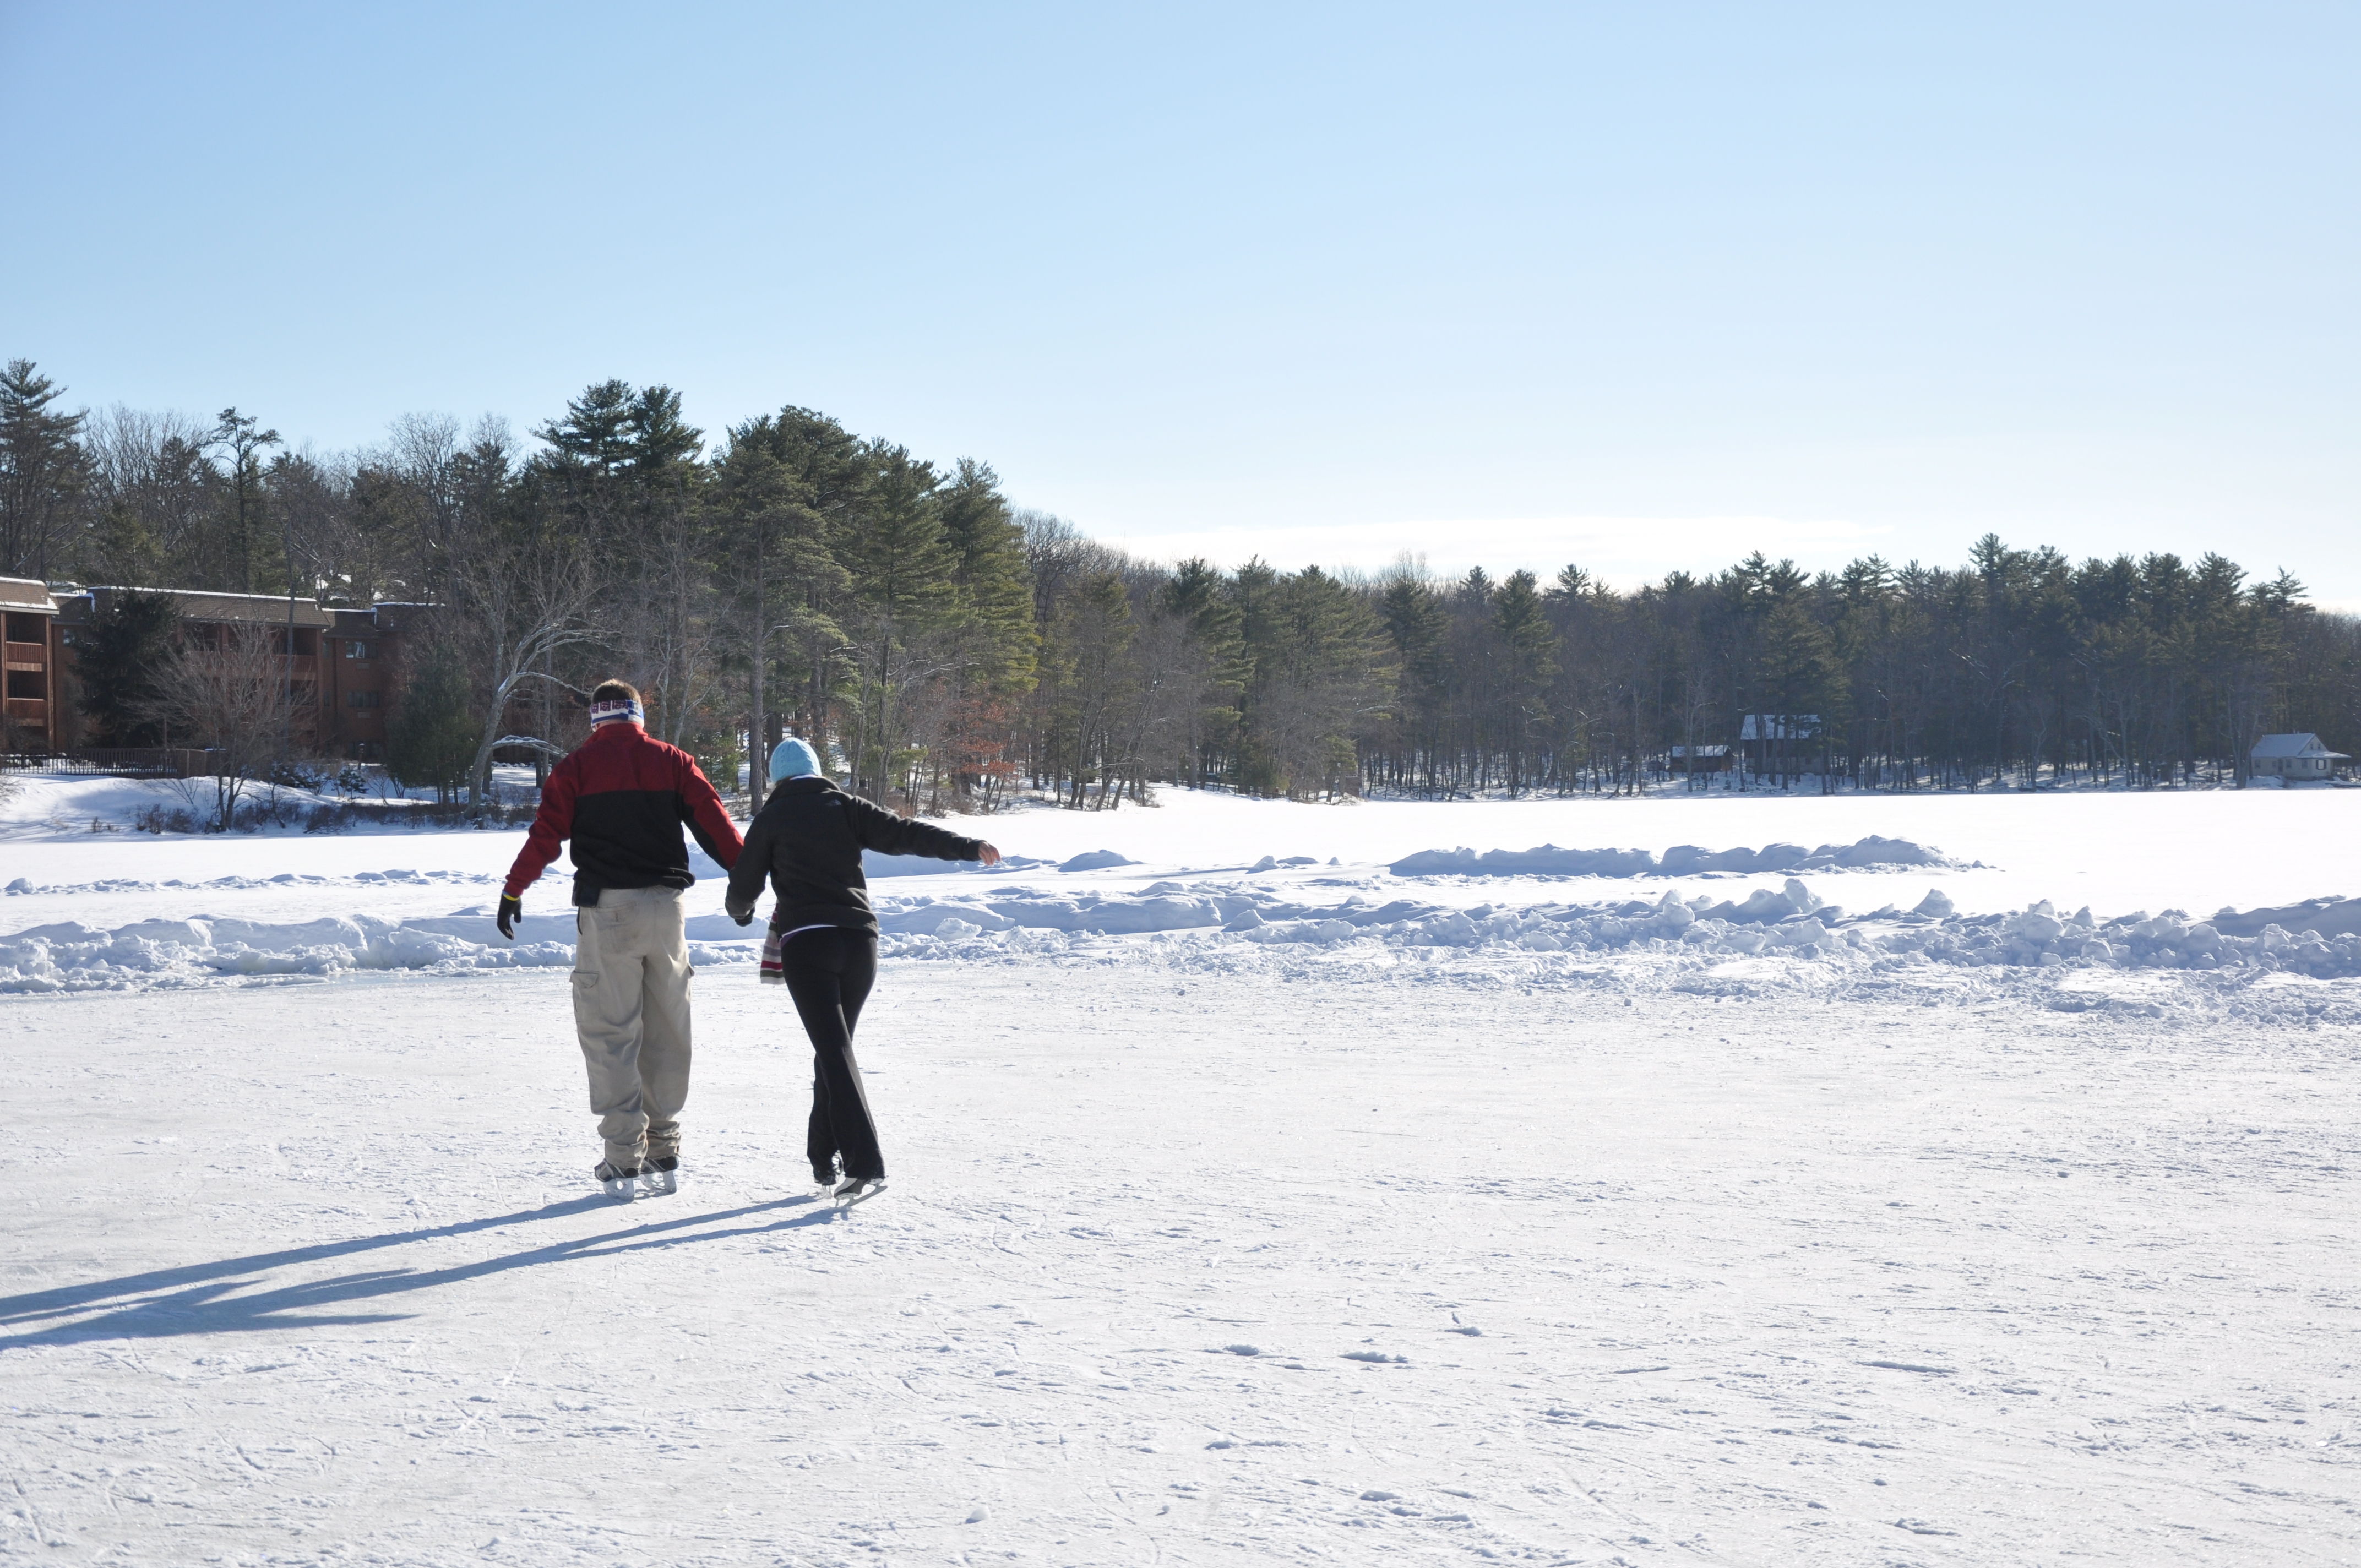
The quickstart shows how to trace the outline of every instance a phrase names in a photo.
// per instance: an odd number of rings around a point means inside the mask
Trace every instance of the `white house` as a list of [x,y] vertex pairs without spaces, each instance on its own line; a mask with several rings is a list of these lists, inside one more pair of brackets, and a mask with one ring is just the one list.
[[2329,751],[2313,733],[2272,734],[2261,738],[2251,750],[2252,774],[2257,777],[2275,777],[2295,780],[2325,780],[2334,775],[2338,762],[2349,759],[2348,754]]

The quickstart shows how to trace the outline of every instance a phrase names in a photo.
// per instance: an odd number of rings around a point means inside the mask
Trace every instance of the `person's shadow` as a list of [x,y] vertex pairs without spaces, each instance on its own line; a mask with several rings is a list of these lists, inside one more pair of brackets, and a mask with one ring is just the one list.
[[401,1312],[324,1312],[319,1310],[375,1300],[524,1267],[802,1228],[832,1221],[836,1212],[826,1207],[763,1223],[727,1223],[785,1210],[806,1209],[817,1200],[804,1196],[658,1221],[439,1269],[394,1268],[349,1274],[236,1295],[269,1270],[592,1212],[613,1205],[606,1197],[587,1196],[514,1213],[170,1268],[0,1299],[0,1350],[113,1338],[150,1338],[265,1329],[394,1321],[414,1314]]

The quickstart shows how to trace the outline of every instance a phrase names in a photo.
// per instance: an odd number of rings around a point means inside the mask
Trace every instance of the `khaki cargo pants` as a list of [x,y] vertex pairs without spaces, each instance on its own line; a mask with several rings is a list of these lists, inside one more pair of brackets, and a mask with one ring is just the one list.
[[588,1070],[590,1107],[598,1117],[607,1158],[625,1168],[640,1167],[646,1158],[676,1157],[681,1137],[677,1116],[685,1102],[690,1075],[691,1036],[688,966],[681,893],[672,888],[603,889],[598,905],[577,910],[577,955],[572,982],[575,1020]]

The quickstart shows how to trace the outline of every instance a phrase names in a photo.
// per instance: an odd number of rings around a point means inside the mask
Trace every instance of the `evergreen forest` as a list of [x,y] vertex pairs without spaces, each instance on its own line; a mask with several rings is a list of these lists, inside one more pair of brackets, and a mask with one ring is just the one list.
[[548,755],[579,740],[581,696],[601,677],[631,679],[648,696],[650,729],[730,779],[754,739],[795,731],[830,748],[850,788],[916,809],[987,809],[1023,789],[1081,809],[1113,809],[1165,782],[1296,798],[1635,791],[1655,785],[1889,790],[2066,784],[2144,788],[2244,781],[2247,750],[2262,733],[2312,729],[2337,750],[2361,751],[2361,622],[2312,607],[2292,576],[2254,574],[2220,554],[2076,560],[1986,537],[1956,566],[1865,559],[1821,575],[1755,554],[1716,574],[1615,588],[1573,564],[1436,579],[1413,559],[1379,573],[1136,560],[1056,517],[1014,507],[984,461],[939,462],[792,405],[709,436],[685,422],[675,390],[609,380],[520,440],[502,422],[408,416],[375,448],[320,455],[233,407],[208,420],[122,410],[69,411],[60,387],[21,358],[0,372],[0,576],[430,606],[428,649],[413,659],[405,722],[481,795],[493,759]]

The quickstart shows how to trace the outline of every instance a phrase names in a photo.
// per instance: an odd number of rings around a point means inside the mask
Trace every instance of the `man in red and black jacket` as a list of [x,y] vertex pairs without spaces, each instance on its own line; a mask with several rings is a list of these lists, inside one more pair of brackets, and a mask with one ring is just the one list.
[[687,753],[646,735],[640,694],[627,683],[609,681],[592,693],[590,738],[551,770],[528,839],[511,870],[499,907],[498,928],[511,940],[523,894],[571,839],[577,942],[572,990],[574,1011],[606,1156],[594,1174],[611,1195],[629,1201],[642,1182],[653,1191],[675,1191],[680,1140],[678,1113],[686,1100],[690,1071],[691,1027],[682,894],[694,882],[681,829],[685,823],[706,853],[726,869],[734,865],[743,842],[710,783]]

